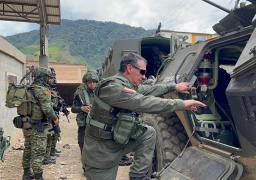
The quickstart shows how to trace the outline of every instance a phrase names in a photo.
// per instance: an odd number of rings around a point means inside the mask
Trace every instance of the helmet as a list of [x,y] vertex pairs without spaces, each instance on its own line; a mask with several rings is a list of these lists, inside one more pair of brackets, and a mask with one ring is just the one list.
[[82,83],[86,83],[88,81],[93,81],[98,82],[99,80],[97,73],[92,71],[88,71],[83,77],[82,81],[84,82]]
[[52,70],[49,70],[45,68],[39,67],[41,68],[38,68],[35,72],[35,76],[34,81],[36,82],[40,82],[45,85],[48,84],[48,77],[52,77],[53,78],[55,77],[51,71]]

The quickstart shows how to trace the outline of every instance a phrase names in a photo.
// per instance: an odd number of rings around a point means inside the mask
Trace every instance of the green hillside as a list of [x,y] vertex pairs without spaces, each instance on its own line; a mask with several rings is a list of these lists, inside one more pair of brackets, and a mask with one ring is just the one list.
[[[74,21],[70,20],[63,20],[61,25],[50,25],[49,28],[48,38],[49,44],[49,62],[56,62],[78,64],[87,64],[89,67],[94,68],[100,67],[105,57],[109,47],[111,47],[114,41],[120,39],[134,38],[150,36],[153,34],[153,31],[148,31],[142,28],[138,27],[132,27],[127,25],[110,22],[104,22],[88,20],[78,20]],[[35,31],[28,32],[6,37],[9,42],[10,42],[19,49],[25,54],[30,56],[37,60],[40,53],[39,48],[39,31],[33,30]]]

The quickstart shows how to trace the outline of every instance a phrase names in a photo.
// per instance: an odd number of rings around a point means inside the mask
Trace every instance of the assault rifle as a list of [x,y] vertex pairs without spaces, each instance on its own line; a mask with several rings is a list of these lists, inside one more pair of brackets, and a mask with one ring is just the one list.
[[70,113],[71,112],[67,109],[67,105],[62,97],[58,96],[58,98],[59,102],[58,100],[57,110],[58,112],[62,112],[66,117],[69,123],[70,121],[68,116]]
[[0,160],[3,161],[4,161],[4,155],[5,151],[10,145],[10,136],[7,137],[9,138],[3,137],[3,132],[4,134],[3,128],[0,128]]
[[55,135],[56,134],[59,135],[61,131],[59,125],[55,125],[52,121],[52,127],[53,128],[49,129],[49,132],[53,131]]
[[78,96],[80,103],[81,101],[82,106],[87,106],[89,105],[85,102],[84,101],[80,95],[81,94],[77,94],[77,98]]

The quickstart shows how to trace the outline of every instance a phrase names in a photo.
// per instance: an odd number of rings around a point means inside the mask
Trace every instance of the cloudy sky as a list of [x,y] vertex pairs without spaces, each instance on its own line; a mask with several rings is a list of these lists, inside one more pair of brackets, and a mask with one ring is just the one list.
[[[111,21],[138,27],[142,27],[146,29],[156,29],[160,21],[162,25],[162,29],[181,31],[199,32],[208,33],[213,33],[212,25],[218,21],[227,14],[227,13],[212,6],[200,0],[131,0],[127,1],[123,0],[61,0],[61,18],[75,20],[80,19],[84,19],[102,21]],[[0,21],[0,35],[6,36],[38,29],[38,25],[29,23],[18,23],[16,22]],[[235,2],[238,0],[210,0],[228,9],[234,8]],[[240,0],[240,2],[244,2],[246,0]]]

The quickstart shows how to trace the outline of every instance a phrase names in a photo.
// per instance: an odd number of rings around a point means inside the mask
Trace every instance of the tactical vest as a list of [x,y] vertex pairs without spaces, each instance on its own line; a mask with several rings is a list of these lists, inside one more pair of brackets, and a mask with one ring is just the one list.
[[130,138],[135,139],[145,132],[145,127],[141,126],[141,122],[139,120],[138,114],[124,109],[119,109],[112,107],[103,101],[99,98],[99,94],[100,88],[109,83],[115,82],[124,86],[125,87],[131,88],[130,83],[124,77],[116,75],[116,76],[111,77],[104,80],[99,83],[95,91],[95,96],[93,105],[91,110],[87,118],[87,123],[91,125],[87,128],[90,134],[96,137],[103,139],[114,139],[117,143],[122,144],[127,144]]
[[[79,86],[75,94],[73,95],[76,96],[80,95],[80,97],[84,103],[85,104],[81,104],[83,105],[90,106],[93,101],[94,97],[93,93],[89,93],[86,87],[87,86],[81,85],[83,86]],[[86,121],[87,113],[81,112],[82,113],[78,113],[76,117],[77,125],[80,127],[82,127],[86,125]]]
[[130,84],[129,84],[124,81],[128,81],[123,77],[119,76],[113,76],[101,81],[98,85],[95,91],[95,99],[91,110],[90,113],[91,118],[106,124],[111,124],[111,125],[115,123],[115,116],[118,110],[119,112],[120,110],[112,108],[112,107],[99,99],[99,92],[100,88],[112,82],[115,82],[121,84],[126,87],[130,87]]

